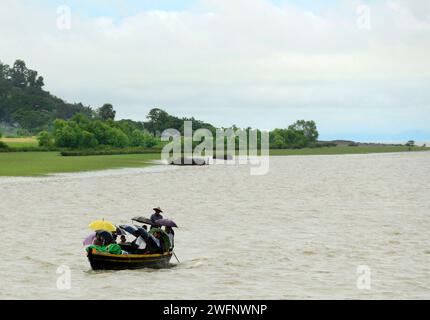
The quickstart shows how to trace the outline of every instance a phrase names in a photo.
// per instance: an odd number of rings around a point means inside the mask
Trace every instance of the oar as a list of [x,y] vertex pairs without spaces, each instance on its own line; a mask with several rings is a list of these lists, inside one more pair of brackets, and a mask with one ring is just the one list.
[[172,251],[173,254],[178,262],[179,263],[181,263],[176,255],[174,251]]

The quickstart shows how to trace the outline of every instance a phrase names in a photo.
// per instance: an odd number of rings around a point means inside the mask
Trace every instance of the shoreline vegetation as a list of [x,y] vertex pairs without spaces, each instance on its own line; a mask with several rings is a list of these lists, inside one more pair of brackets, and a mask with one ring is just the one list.
[[[17,177],[46,176],[52,174],[97,171],[110,169],[131,168],[141,168],[154,165],[154,161],[160,160],[160,152],[151,153],[149,149],[147,153],[129,154],[96,155],[80,156],[61,156],[60,152],[56,151],[36,152],[6,152],[0,153],[0,177]],[[426,147],[390,146],[340,146],[336,147],[330,147],[278,150],[270,149],[270,156],[300,156],[323,155],[336,155],[359,154],[410,152],[430,151],[430,148]]]

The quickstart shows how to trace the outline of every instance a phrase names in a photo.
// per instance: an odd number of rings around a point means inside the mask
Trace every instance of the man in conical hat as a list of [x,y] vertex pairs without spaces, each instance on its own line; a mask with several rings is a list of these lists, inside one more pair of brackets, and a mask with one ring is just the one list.
[[155,224],[157,220],[159,220],[163,219],[163,216],[160,214],[163,213],[162,209],[159,207],[156,208],[153,208],[154,212],[154,214],[152,214],[150,218],[151,222]]

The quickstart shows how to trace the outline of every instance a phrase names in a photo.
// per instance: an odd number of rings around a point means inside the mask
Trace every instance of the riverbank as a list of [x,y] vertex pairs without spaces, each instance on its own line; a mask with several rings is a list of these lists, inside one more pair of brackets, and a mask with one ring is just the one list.
[[[143,154],[108,155],[77,157],[62,157],[59,152],[11,152],[9,153],[0,153],[0,176],[13,176],[17,177],[36,176],[42,176],[50,174],[80,172],[124,168],[140,168],[152,165],[154,160],[160,160],[160,154],[153,153]],[[401,146],[395,147],[382,146],[380,147],[341,147],[319,148],[312,148],[293,150],[270,150],[270,156],[316,155],[364,154],[377,153],[430,151],[430,148],[414,147],[410,151],[408,147]]]
[[152,165],[154,160],[160,160],[160,154],[144,154],[122,155],[97,156],[75,157],[63,157],[57,152],[11,152],[9,153],[0,153],[0,176],[42,176],[50,174],[92,171],[121,168],[138,168]]

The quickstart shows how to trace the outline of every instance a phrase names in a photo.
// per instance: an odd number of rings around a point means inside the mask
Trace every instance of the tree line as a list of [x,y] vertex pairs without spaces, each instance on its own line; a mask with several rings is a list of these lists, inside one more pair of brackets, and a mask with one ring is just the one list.
[[[192,121],[194,130],[204,128],[210,130],[215,137],[217,128],[211,124],[194,118],[178,117],[171,115],[163,109],[155,108],[149,111],[146,121],[121,120],[115,121],[116,113],[112,104],[106,103],[102,107],[94,109],[81,103],[75,104],[67,103],[44,90],[44,78],[36,71],[28,68],[23,60],[16,60],[12,67],[0,62],[0,121],[21,129],[21,132],[32,134],[39,134],[40,145],[74,149],[95,148],[106,146],[118,148],[129,147],[152,147],[161,143],[160,136],[165,129],[175,129],[184,134],[184,121]],[[276,129],[270,132],[270,142],[271,148],[283,149],[288,148],[301,148],[315,146],[318,138],[318,131],[314,121],[300,120],[285,129]],[[232,125],[232,129],[236,130],[237,126]]]
[[[161,133],[167,129],[177,129],[183,136],[184,121],[191,120],[193,125],[193,130],[205,128],[212,132],[215,140],[217,128],[201,121],[193,121],[193,118],[178,118],[170,115],[164,110],[157,108],[150,111],[147,117],[148,122],[138,122],[130,120],[123,120],[115,121],[115,112],[111,104],[107,104],[98,110],[100,117],[90,118],[83,114],[77,114],[69,120],[58,119],[53,122],[52,131],[43,131],[38,135],[39,145],[43,147],[53,147],[73,149],[115,148],[138,147],[147,148],[160,147],[164,144],[161,140]],[[276,129],[270,132],[270,148],[300,148],[316,146],[318,134],[315,122],[301,120],[285,129]],[[260,141],[262,132],[258,132],[257,136]],[[238,130],[237,126],[233,126],[232,130]],[[246,128],[248,133],[251,128]],[[238,147],[238,136],[236,142]]]
[[[316,146],[319,135],[315,121],[300,120],[285,129],[276,129],[270,132],[270,147],[276,149],[301,148]],[[178,130],[182,135],[184,130],[184,121],[193,121],[193,130],[197,130],[203,128],[208,129],[215,137],[216,127],[210,124],[191,118],[180,118],[170,115],[165,111],[158,108],[154,108],[149,113],[147,117],[148,121],[144,123],[144,127],[155,136],[160,135],[164,130],[172,128]],[[234,124],[231,128],[234,130],[238,129]],[[252,128],[248,128],[242,130],[250,131]],[[260,133],[256,136],[260,137]]]

